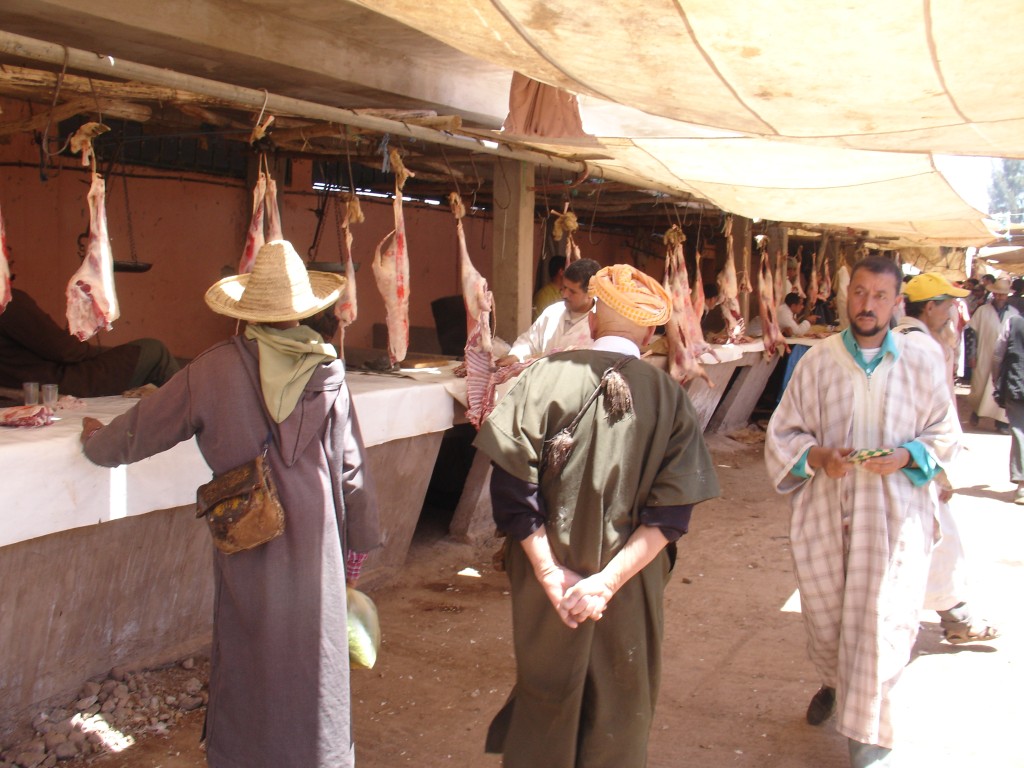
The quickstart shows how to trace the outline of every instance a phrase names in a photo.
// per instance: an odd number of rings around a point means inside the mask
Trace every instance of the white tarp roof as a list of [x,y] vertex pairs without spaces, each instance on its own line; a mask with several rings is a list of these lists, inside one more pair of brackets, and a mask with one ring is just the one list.
[[714,0],[649,0],[621,3],[575,0],[466,0],[457,4],[416,0],[356,0],[359,4],[415,28],[467,54],[581,95],[584,128],[598,137],[598,145],[523,142],[566,155],[576,146],[579,158],[633,169],[639,176],[691,190],[726,209],[749,217],[848,225],[892,232],[920,242],[968,245],[990,241],[983,214],[960,198],[935,168],[932,153],[1024,158],[1024,81],[1012,75],[1013,42],[1024,38],[1024,14],[1019,0],[991,0],[987,3],[850,0],[841,4],[785,0],[755,0],[732,4]]

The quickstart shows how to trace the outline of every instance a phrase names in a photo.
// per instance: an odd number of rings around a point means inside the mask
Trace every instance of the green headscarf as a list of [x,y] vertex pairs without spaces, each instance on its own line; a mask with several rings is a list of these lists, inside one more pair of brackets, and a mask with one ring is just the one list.
[[326,343],[316,331],[304,325],[281,329],[262,324],[249,324],[244,331],[245,338],[257,340],[259,352],[259,368],[262,391],[268,411],[276,423],[280,423],[288,417],[296,406],[307,383],[318,365],[337,359],[337,354],[332,344]]

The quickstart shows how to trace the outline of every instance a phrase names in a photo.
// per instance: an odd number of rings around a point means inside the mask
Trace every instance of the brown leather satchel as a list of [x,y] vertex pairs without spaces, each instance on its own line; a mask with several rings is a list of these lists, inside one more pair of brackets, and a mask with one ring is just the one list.
[[263,453],[247,463],[234,468],[215,478],[197,489],[197,518],[205,516],[215,545],[222,552],[229,554],[258,547],[283,533],[285,524],[284,513],[266,459],[266,447]]

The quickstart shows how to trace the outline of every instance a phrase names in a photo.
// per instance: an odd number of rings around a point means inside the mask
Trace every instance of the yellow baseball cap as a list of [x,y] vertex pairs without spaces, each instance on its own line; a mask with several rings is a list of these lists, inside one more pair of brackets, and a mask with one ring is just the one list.
[[970,291],[954,287],[945,277],[937,273],[923,273],[914,277],[904,285],[902,291],[909,301],[916,302],[931,300],[938,300],[955,297],[965,297],[969,295]]

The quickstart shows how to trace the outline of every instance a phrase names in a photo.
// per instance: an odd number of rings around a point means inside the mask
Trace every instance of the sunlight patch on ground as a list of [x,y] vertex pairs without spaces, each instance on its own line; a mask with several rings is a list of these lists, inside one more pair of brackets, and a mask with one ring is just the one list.
[[118,753],[133,745],[136,741],[132,736],[122,733],[108,723],[99,714],[88,716],[77,714],[72,719],[72,725],[85,734],[93,733],[98,734],[102,740],[102,744],[108,751]]
[[781,612],[796,613],[801,613],[801,606],[799,590],[795,590],[786,601],[780,610]]

